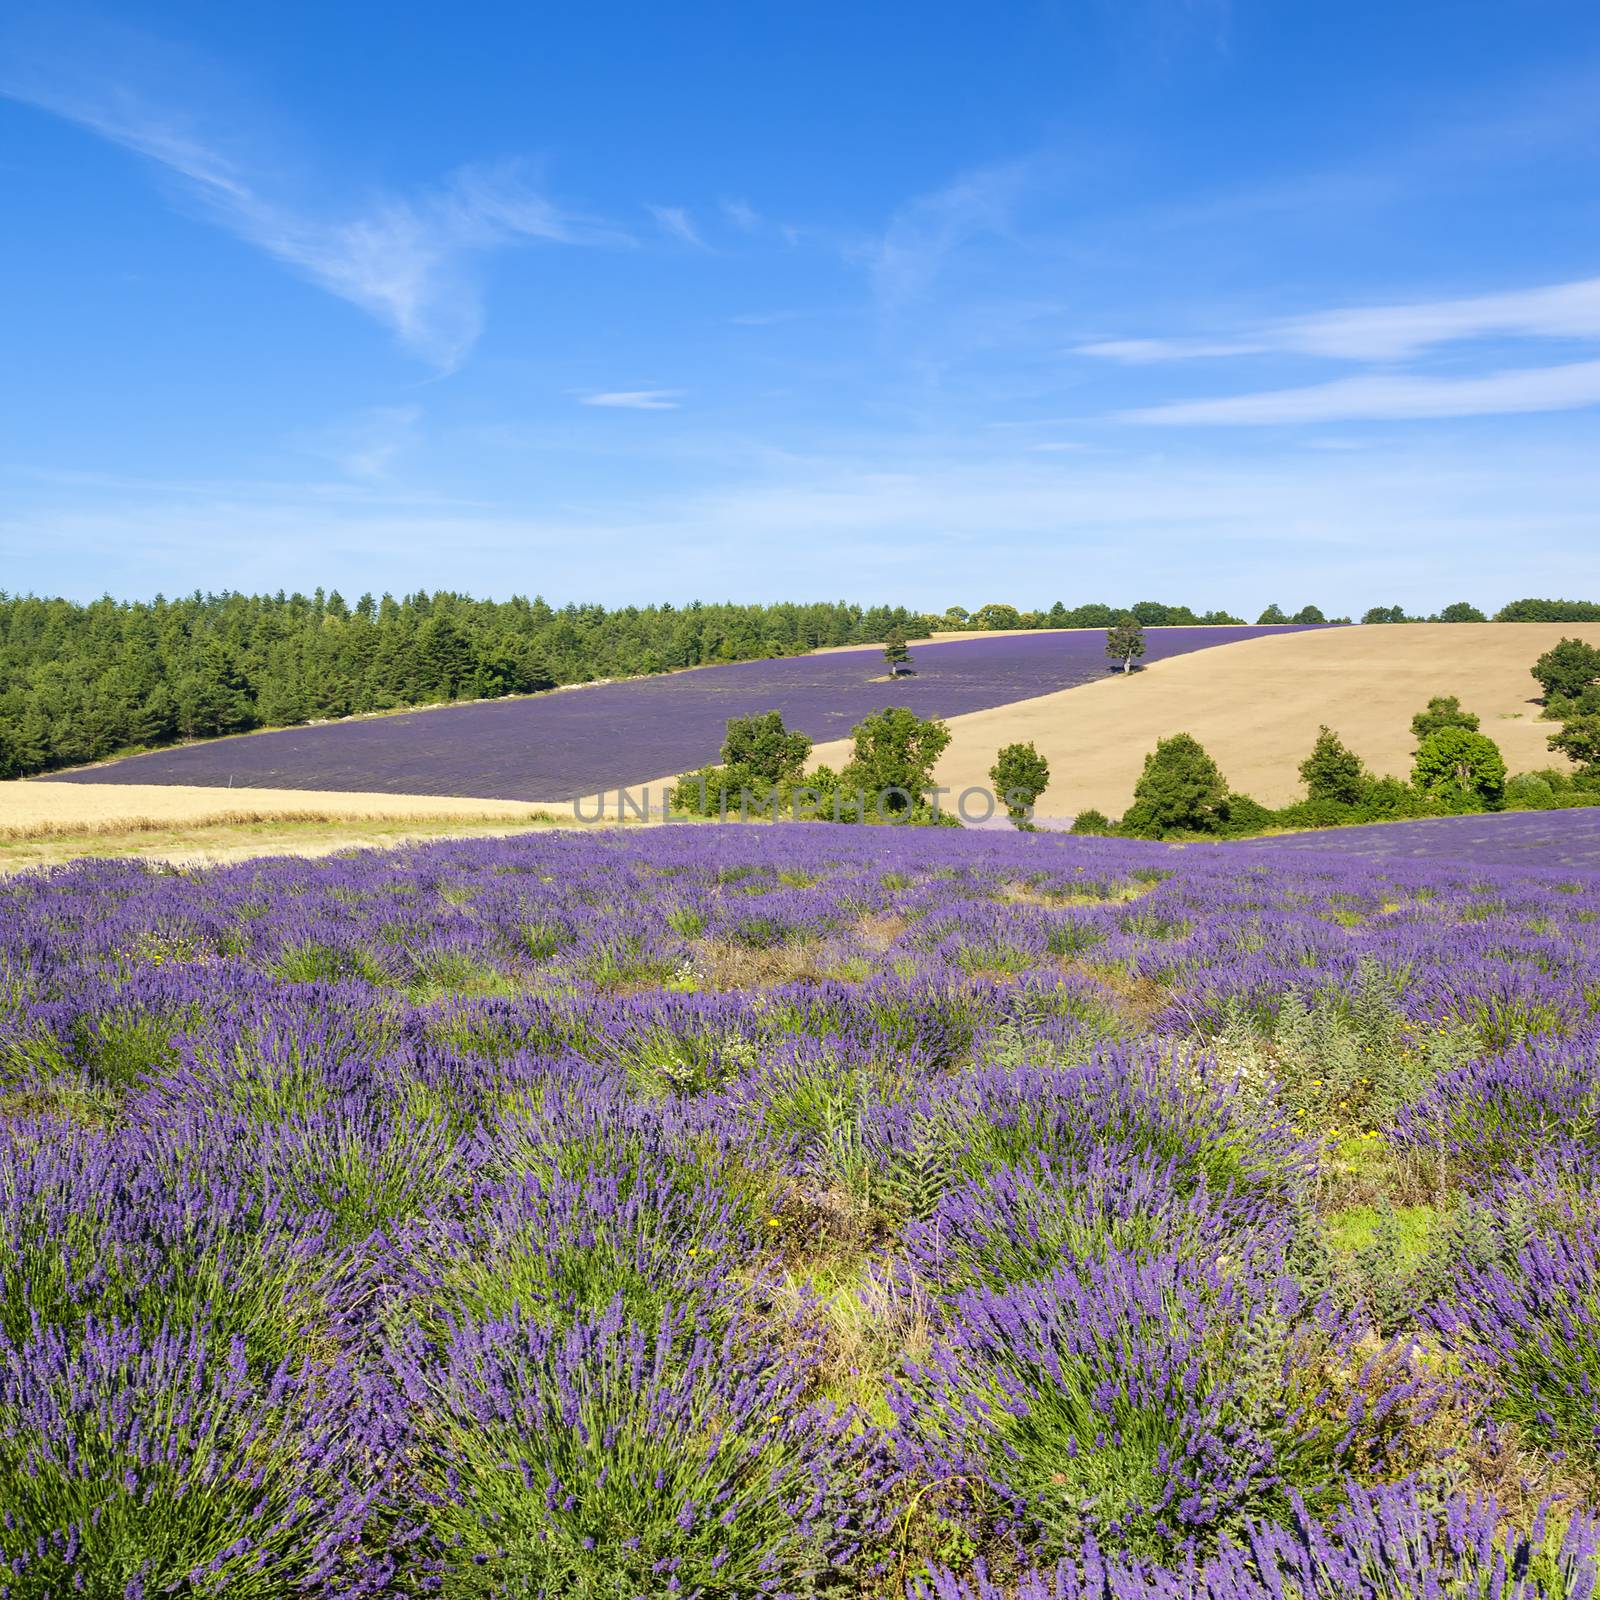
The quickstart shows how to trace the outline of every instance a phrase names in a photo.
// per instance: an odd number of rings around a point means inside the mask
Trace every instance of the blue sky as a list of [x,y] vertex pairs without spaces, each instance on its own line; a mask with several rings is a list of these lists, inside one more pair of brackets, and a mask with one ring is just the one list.
[[1202,606],[1437,604],[1551,593],[1600,598],[1600,10],[1589,1],[1081,0],[1081,4],[505,5],[229,3],[7,8],[0,36],[0,588],[88,597],[222,588],[460,589],[607,601],[845,597],[922,605],[1168,598]]

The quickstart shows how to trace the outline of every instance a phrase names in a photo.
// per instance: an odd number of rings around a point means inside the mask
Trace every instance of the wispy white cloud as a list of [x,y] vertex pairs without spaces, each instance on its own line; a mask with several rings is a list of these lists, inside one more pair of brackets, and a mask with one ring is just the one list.
[[1266,425],[1310,422],[1439,418],[1568,410],[1600,404],[1600,360],[1537,368],[1511,369],[1476,377],[1442,378],[1414,375],[1373,375],[1313,385],[1217,398],[1183,401],[1121,412],[1122,420],[1145,424],[1182,425]]
[[332,462],[345,477],[362,483],[379,484],[386,480],[395,461],[417,443],[423,408],[418,405],[376,406],[328,427],[303,441],[307,452]]
[[1189,341],[1160,338],[1139,338],[1101,341],[1075,346],[1073,352],[1136,365],[1209,357],[1219,358],[1261,352],[1265,347],[1260,342]]
[[183,113],[150,104],[129,90],[109,86],[94,94],[55,88],[37,72],[25,80],[0,79],[0,94],[63,118],[158,165],[206,217],[387,326],[410,349],[445,371],[458,364],[481,333],[483,318],[478,260],[496,247],[531,239],[565,244],[626,242],[618,231],[563,212],[533,186],[517,164],[463,167],[432,188],[382,196],[350,215],[319,215],[268,193],[274,183],[195,132]]
[[662,231],[669,237],[696,248],[703,249],[709,248],[694,226],[687,209],[679,207],[652,205],[646,207]]
[[1263,324],[1231,339],[1132,338],[1100,341],[1076,346],[1077,353],[1137,364],[1259,353],[1287,353],[1355,361],[1384,362],[1402,360],[1443,344],[1490,337],[1511,337],[1586,340],[1600,338],[1600,277],[1530,289],[1470,297],[1329,310]]
[[939,190],[916,199],[896,213],[884,233],[865,254],[875,292],[882,303],[894,307],[916,300],[930,292],[947,257],[961,246],[983,235],[1008,231],[1027,178],[1027,164],[1020,162],[976,170],[961,176]]
[[720,203],[720,208],[724,217],[736,228],[744,232],[753,232],[761,226],[762,216],[744,200],[736,198],[724,198]]
[[640,390],[636,391],[615,391],[590,394],[580,397],[580,404],[597,407],[638,410],[665,410],[678,408],[681,390]]

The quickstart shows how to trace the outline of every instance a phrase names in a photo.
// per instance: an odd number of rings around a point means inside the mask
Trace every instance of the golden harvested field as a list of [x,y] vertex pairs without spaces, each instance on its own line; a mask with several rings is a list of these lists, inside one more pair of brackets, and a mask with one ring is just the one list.
[[[1159,738],[1183,731],[1194,735],[1216,759],[1233,787],[1271,806],[1301,797],[1298,769],[1323,723],[1329,725],[1379,773],[1409,774],[1413,744],[1409,719],[1434,694],[1456,694],[1500,746],[1512,772],[1563,764],[1545,745],[1554,724],[1541,721],[1530,666],[1562,637],[1577,637],[1600,647],[1600,624],[1503,623],[1360,626],[1246,640],[1156,662],[1145,671],[949,719],[953,740],[936,772],[937,782],[953,789],[989,785],[988,770],[999,746],[1031,739],[1050,764],[1053,781],[1037,808],[1041,815],[1070,815],[1091,806],[1116,816],[1126,808],[1146,756]],[[814,761],[838,765],[848,756],[848,742],[836,741],[814,751]]]
[[571,807],[486,799],[259,789],[249,791],[164,785],[50,784],[13,781],[0,784],[0,871],[51,864],[86,855],[119,855],[186,864],[278,853],[321,854],[364,845],[382,845],[447,835],[478,835],[571,822]]

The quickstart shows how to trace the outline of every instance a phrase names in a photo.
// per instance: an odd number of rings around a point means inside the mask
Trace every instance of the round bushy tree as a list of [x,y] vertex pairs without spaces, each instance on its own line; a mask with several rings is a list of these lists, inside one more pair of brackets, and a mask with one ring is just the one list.
[[1157,837],[1173,831],[1218,832],[1228,794],[1227,785],[1216,763],[1190,734],[1182,733],[1160,741],[1148,757],[1134,792],[1134,803],[1122,820],[1122,830],[1140,836]]
[[1488,736],[1459,727],[1447,727],[1429,736],[1419,747],[1413,770],[1413,782],[1427,793],[1489,807],[1498,806],[1503,799],[1507,768],[1498,746]]
[[1479,731],[1480,719],[1476,714],[1462,710],[1457,696],[1432,696],[1428,702],[1426,708],[1413,716],[1411,726],[1412,735],[1420,742],[1445,728],[1456,727],[1473,732]]
[[1480,623],[1488,620],[1485,614],[1478,608],[1466,602],[1462,601],[1445,606],[1439,614],[1438,620],[1447,623]]
[[923,719],[905,707],[892,707],[864,718],[852,731],[854,738],[853,756],[838,777],[845,787],[864,791],[869,809],[881,801],[881,809],[895,815],[915,808],[932,784],[932,769],[952,737],[946,725],[936,719]]
[[1530,670],[1548,698],[1576,698],[1600,678],[1600,650],[1576,638],[1563,638],[1558,644],[1539,658]]
[[722,752],[724,764],[742,769],[747,774],[773,784],[797,779],[812,748],[812,741],[806,734],[786,729],[780,711],[772,710],[767,713],[729,720]]
[[1348,748],[1331,729],[1323,725],[1311,752],[1298,768],[1310,799],[1330,801],[1346,805],[1356,804],[1363,796],[1371,780],[1360,757]]
[[970,620],[976,627],[988,631],[1016,629],[1020,625],[1021,617],[1017,607],[1003,603],[988,603],[979,608]]
[[1270,604],[1262,611],[1257,620],[1258,625],[1276,625],[1285,623],[1290,620],[1279,604],[1275,602]]
[[1314,605],[1306,605],[1299,610],[1291,620],[1297,624],[1326,624],[1327,618],[1320,608]]
[[1000,750],[989,774],[999,797],[1013,823],[1020,828],[1031,828],[1030,812],[1033,805],[1048,786],[1050,774],[1048,763],[1038,752],[1032,742],[1010,744]]

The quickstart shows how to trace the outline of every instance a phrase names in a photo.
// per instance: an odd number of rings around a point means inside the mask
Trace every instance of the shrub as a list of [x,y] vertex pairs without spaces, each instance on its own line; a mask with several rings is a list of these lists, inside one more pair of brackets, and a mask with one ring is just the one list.
[[1073,834],[1086,835],[1104,835],[1112,832],[1115,825],[1103,812],[1095,808],[1086,808],[1077,814],[1070,830]]
[[1219,831],[1229,836],[1245,836],[1260,833],[1278,823],[1278,814],[1248,796],[1230,791],[1225,798],[1219,814]]
[[1228,792],[1224,778],[1213,760],[1190,734],[1180,734],[1160,741],[1148,758],[1136,787],[1134,803],[1122,820],[1121,831],[1137,837],[1159,837],[1174,831],[1213,833],[1219,831]]
[[1538,773],[1518,773],[1507,780],[1503,801],[1508,809],[1552,809],[1557,805],[1556,792],[1548,780]]
[[1311,752],[1298,769],[1311,801],[1327,800],[1346,805],[1354,804],[1360,800],[1370,780],[1361,758],[1348,748],[1331,729],[1323,725]]

